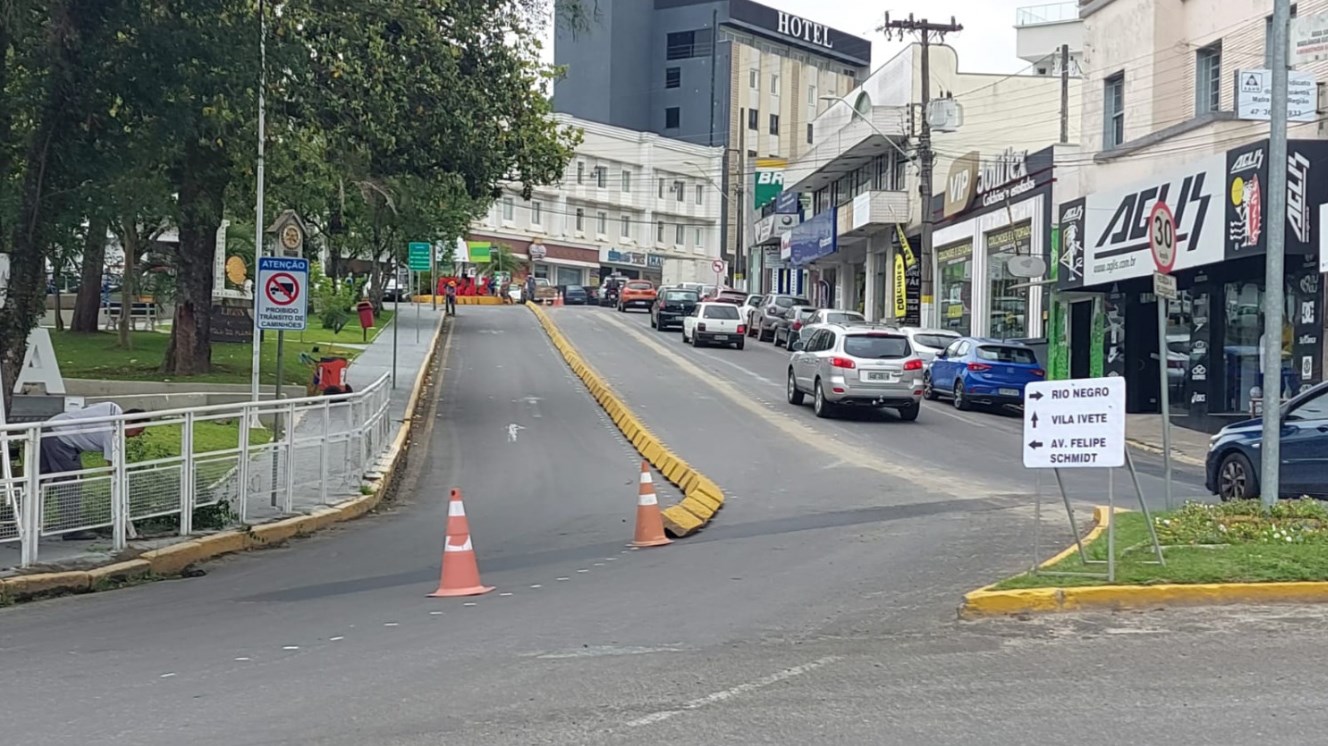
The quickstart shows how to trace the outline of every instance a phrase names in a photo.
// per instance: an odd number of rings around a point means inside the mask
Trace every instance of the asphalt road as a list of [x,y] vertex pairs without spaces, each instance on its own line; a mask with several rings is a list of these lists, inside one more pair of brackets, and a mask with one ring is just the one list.
[[[638,461],[557,356],[527,310],[466,306],[453,327],[433,429],[417,444],[402,501],[384,513],[282,549],[211,563],[206,577],[0,609],[2,741],[38,744],[221,744],[960,743],[1319,743],[1326,719],[1318,694],[1322,669],[1306,651],[1324,644],[1328,615],[1318,608],[1069,616],[1029,621],[958,623],[953,613],[961,591],[1029,562],[1033,519],[1026,489],[1006,471],[977,481],[970,459],[1000,460],[963,440],[910,451],[874,438],[913,443],[940,422],[929,408],[917,426],[888,422],[813,423],[757,416],[770,407],[685,373],[664,354],[586,308],[558,311],[558,321],[658,433],[732,494],[715,525],[693,538],[660,549],[629,551]],[[448,488],[463,487],[484,581],[499,590],[475,599],[433,600]],[[1047,543],[1065,541],[1064,516],[1049,515]],[[827,444],[807,440],[823,426],[847,428]],[[850,427],[871,431],[871,440],[849,435]],[[956,421],[955,432],[983,432]]]

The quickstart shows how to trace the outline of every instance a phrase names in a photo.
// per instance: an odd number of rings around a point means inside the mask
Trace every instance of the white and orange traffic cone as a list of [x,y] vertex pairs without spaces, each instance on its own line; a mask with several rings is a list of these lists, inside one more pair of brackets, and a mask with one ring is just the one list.
[[442,561],[440,584],[437,590],[428,596],[438,598],[480,595],[492,591],[493,587],[483,586],[480,580],[477,562],[472,545],[469,528],[460,490],[452,489],[450,494],[445,544]]
[[630,546],[643,548],[666,545],[673,542],[665,536],[662,517],[653,485],[653,480],[649,463],[642,459],[636,522],[635,538]]

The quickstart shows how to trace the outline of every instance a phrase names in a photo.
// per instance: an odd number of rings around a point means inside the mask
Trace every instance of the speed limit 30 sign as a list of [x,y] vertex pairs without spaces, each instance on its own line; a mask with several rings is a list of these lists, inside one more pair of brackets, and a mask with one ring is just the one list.
[[1150,214],[1148,226],[1149,244],[1157,271],[1162,274],[1169,274],[1174,267],[1177,253],[1176,246],[1176,227],[1174,217],[1169,207],[1164,202],[1160,201],[1155,204]]

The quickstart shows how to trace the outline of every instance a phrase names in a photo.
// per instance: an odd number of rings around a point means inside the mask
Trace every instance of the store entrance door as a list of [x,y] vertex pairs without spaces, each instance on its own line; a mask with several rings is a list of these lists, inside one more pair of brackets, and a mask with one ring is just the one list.
[[1156,298],[1150,293],[1132,295],[1126,312],[1125,347],[1127,390],[1127,413],[1160,413],[1159,358]]
[[1070,377],[1076,379],[1092,377],[1091,365],[1093,332],[1093,315],[1094,303],[1091,299],[1070,303],[1069,324],[1070,334],[1069,353]]

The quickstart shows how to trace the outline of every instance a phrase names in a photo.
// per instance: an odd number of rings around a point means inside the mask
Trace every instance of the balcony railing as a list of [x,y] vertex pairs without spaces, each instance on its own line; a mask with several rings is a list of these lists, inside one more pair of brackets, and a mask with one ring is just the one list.
[[1033,6],[1024,7],[1016,9],[1016,26],[1020,27],[1073,21],[1079,19],[1079,2],[1069,1]]

